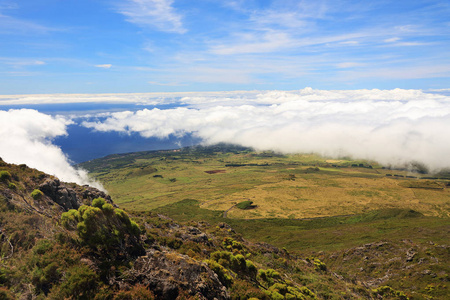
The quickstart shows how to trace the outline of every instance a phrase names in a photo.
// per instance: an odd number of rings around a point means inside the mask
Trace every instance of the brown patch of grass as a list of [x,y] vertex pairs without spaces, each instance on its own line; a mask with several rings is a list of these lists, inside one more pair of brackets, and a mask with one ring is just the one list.
[[208,171],[204,171],[205,173],[210,174],[224,173],[227,171],[225,170],[210,170]]

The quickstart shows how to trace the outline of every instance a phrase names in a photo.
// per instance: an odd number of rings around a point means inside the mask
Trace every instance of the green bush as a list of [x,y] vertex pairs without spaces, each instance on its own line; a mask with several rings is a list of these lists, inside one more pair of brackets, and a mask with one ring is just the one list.
[[218,276],[219,280],[224,286],[229,287],[233,282],[233,278],[228,270],[222,266],[222,265],[217,262],[213,260],[206,260],[205,262],[207,263],[211,270],[215,272]]
[[321,261],[317,258],[315,258],[313,262],[314,265],[316,270],[326,271],[327,269],[326,264]]
[[233,283],[231,287],[229,289],[228,288],[231,299],[241,300],[245,299],[250,300],[267,300],[269,299],[267,295],[255,285],[251,284],[249,281],[236,279]]
[[61,283],[60,288],[56,291],[56,295],[52,295],[52,298],[68,299],[93,299],[95,294],[96,294],[99,280],[98,275],[88,267],[83,265],[77,265],[67,270],[66,275],[66,279]]
[[83,205],[77,210],[71,210],[62,214],[61,219],[62,224],[66,229],[73,230],[77,230],[79,236],[84,244],[95,250],[103,252],[112,256],[123,255],[140,255],[144,251],[140,241],[140,235],[141,231],[138,225],[134,221],[130,219],[127,213],[120,209],[116,209],[102,198],[97,198],[92,201],[92,206]]
[[243,210],[247,209],[251,207],[253,203],[252,201],[245,201],[241,202],[237,204],[236,203],[236,207]]
[[41,239],[43,240],[39,240],[33,248],[33,253],[38,255],[42,255],[46,253],[46,252],[50,250],[54,247],[54,243],[52,241],[45,239]]
[[92,207],[96,207],[101,209],[106,203],[105,199],[101,198],[95,198],[97,199],[93,199],[92,203]]
[[257,273],[257,269],[253,262],[246,260],[244,256],[240,254],[234,255],[230,252],[224,251],[217,251],[212,253],[210,257],[213,260],[224,267],[229,269],[238,274],[242,277],[248,277],[255,278]]
[[11,300],[16,299],[10,291],[5,287],[0,287],[0,299],[5,300]]
[[327,269],[326,265],[320,259],[310,256],[311,257],[307,257],[306,260],[314,265],[315,270],[322,271],[326,271]]
[[258,269],[257,271],[257,269],[253,262],[249,260],[247,260],[246,263],[246,269],[248,273],[251,277],[256,277]]
[[49,292],[53,284],[58,282],[61,279],[62,275],[59,264],[57,262],[53,262],[43,268],[36,266],[32,273],[32,282],[37,289],[42,291],[46,294]]
[[11,182],[8,184],[8,188],[12,190],[16,190],[17,188],[15,184]]
[[244,257],[240,254],[239,254],[235,256],[232,255],[231,258],[231,268],[236,272],[245,272],[246,270],[246,261]]
[[259,271],[258,269],[257,277],[266,282],[270,285],[274,284],[275,280],[279,280],[281,279],[281,275],[276,271],[274,269],[270,269],[264,270],[260,269]]
[[248,252],[245,246],[241,243],[236,241],[229,237],[225,237],[222,243],[222,244],[227,250],[232,252],[235,253],[240,253],[245,255]]
[[36,200],[37,200],[41,199],[44,194],[43,193],[43,192],[38,189],[36,189],[31,193],[31,197]]
[[67,212],[63,213],[61,217],[61,222],[62,224],[66,229],[73,230],[77,228],[77,225],[80,220],[80,215],[79,210],[72,209]]
[[42,294],[47,295],[54,289],[58,289],[61,282],[64,281],[66,271],[72,266],[79,263],[80,258],[80,254],[72,247],[60,244],[55,241],[46,239],[39,239],[36,243],[29,256],[25,256],[24,270],[29,276],[29,280],[33,285],[37,295]]
[[11,174],[7,171],[0,171],[0,181],[6,181],[10,179],[11,178]]
[[394,290],[394,289],[389,286],[380,286],[379,288],[375,289],[372,291],[375,296],[377,296],[396,297],[397,299],[404,300],[408,300],[409,298],[403,292]]

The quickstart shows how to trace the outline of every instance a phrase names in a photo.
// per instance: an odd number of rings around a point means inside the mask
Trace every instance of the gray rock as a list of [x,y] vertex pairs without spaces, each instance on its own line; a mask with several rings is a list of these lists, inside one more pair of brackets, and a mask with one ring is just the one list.
[[152,250],[145,256],[140,257],[135,261],[134,266],[125,276],[127,283],[132,285],[138,282],[148,287],[157,295],[158,299],[163,299],[167,300],[176,299],[181,292],[186,292],[192,296],[196,296],[201,300],[214,299],[223,300],[230,299],[226,289],[218,279],[217,275],[205,264],[193,259],[188,256],[179,254],[175,252],[171,252]]

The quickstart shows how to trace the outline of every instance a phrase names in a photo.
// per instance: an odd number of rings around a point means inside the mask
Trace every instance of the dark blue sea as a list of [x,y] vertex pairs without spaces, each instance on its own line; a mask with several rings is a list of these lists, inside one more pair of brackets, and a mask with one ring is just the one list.
[[[128,134],[113,132],[99,132],[74,124],[67,127],[68,136],[59,136],[51,142],[60,147],[70,160],[74,164],[106,156],[112,154],[154,150],[177,149],[181,147],[190,146],[200,143],[199,139],[192,136],[188,135],[182,137],[170,136],[164,139],[152,138],[144,138],[136,133]],[[93,114],[105,112],[130,111],[134,111],[141,110],[145,108],[150,109],[156,108],[163,109],[168,109],[182,106],[177,104],[150,106],[131,104],[84,103],[77,103],[73,104],[52,104],[30,105],[0,105],[0,110],[19,109],[25,108],[29,109],[33,109],[49,115],[74,115],[81,117],[89,114]]]

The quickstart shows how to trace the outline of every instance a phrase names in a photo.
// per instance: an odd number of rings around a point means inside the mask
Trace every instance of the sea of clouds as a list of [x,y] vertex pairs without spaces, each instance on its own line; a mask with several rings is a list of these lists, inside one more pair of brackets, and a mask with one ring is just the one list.
[[79,184],[87,184],[103,190],[102,185],[89,177],[87,171],[74,168],[67,157],[58,146],[52,144],[52,140],[58,136],[67,135],[66,127],[73,123],[70,119],[58,116],[54,117],[29,109],[22,109],[18,110],[0,111],[0,138],[1,142],[0,151],[0,157],[5,161],[9,163],[20,164],[26,164],[31,167],[58,177],[62,180],[68,182],[75,182]]
[[[313,152],[336,158],[344,156],[374,160],[386,165],[399,166],[413,161],[422,163],[434,171],[450,167],[450,98],[448,90],[430,91],[396,89],[392,90],[317,90],[306,88],[296,91],[205,92],[200,93],[89,95],[50,95],[18,96],[1,99],[11,104],[37,104],[36,98],[49,102],[56,99],[62,103],[76,103],[80,101],[106,102],[110,101],[134,104],[134,109],[117,112],[105,112],[83,116],[49,116],[34,110],[18,110],[0,111],[0,138],[4,141],[0,150],[0,157],[9,162],[26,164],[58,176],[63,180],[81,183],[91,183],[84,171],[74,169],[62,151],[51,142],[54,137],[67,134],[66,127],[73,122],[99,132],[120,132],[126,134],[137,133],[146,138],[153,137],[164,138],[189,134],[201,139],[204,144],[231,143],[252,147],[258,150],[274,150],[282,153]],[[160,105],[173,104],[171,109],[151,108],[136,109],[136,105]]]

